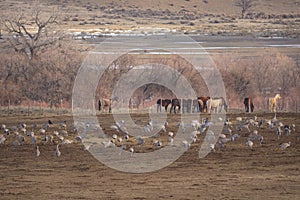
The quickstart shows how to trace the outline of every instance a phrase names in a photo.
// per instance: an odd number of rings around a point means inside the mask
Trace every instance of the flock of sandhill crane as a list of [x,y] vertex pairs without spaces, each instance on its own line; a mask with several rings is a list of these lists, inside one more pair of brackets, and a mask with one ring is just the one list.
[[[264,135],[265,134],[274,134],[278,141],[278,148],[283,150],[291,146],[291,142],[280,143],[280,140],[283,136],[285,141],[292,135],[297,134],[295,124],[284,124],[277,118],[275,112],[275,116],[271,119],[259,118],[255,116],[251,117],[237,117],[233,120],[228,118],[224,119],[218,119],[225,125],[221,134],[216,134],[208,128],[214,124],[206,118],[200,121],[198,120],[192,120],[189,124],[179,123],[176,129],[184,134],[190,134],[190,140],[183,140],[181,144],[187,149],[193,144],[200,141],[200,135],[205,134],[209,141],[217,141],[208,145],[212,153],[222,149],[228,143],[243,139],[241,137],[247,138],[244,144],[253,151],[255,142],[260,146],[269,141],[264,141]],[[35,153],[38,158],[42,154],[38,145],[56,145],[54,156],[61,157],[60,145],[66,145],[74,143],[82,143],[84,139],[78,126],[72,125],[67,126],[66,121],[54,124],[50,119],[47,123],[41,124],[33,124],[29,127],[24,123],[20,123],[15,126],[7,127],[4,123],[0,127],[0,145],[8,145],[12,144],[15,147],[21,146],[25,144],[33,144],[35,148]],[[133,156],[136,146],[143,147],[143,145],[152,145],[161,148],[165,145],[174,145],[174,139],[176,136],[173,126],[172,128],[167,121],[160,127],[160,131],[154,135],[150,136],[131,136],[127,129],[125,120],[111,125],[109,129],[108,140],[89,143],[84,143],[86,151],[93,145],[104,145],[105,148],[116,147],[120,148],[120,154],[126,150]],[[143,129],[145,133],[150,135],[154,128],[158,123],[152,120],[144,125]],[[93,126],[93,130],[101,129],[100,125],[94,125],[88,122],[83,125],[85,132]],[[263,135],[260,131],[264,129],[265,130]],[[300,139],[300,134],[298,133],[297,138]]]

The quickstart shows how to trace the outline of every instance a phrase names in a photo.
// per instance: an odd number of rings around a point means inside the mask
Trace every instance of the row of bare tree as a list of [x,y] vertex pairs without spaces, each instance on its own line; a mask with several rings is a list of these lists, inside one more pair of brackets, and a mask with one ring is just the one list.
[[[86,53],[76,45],[73,45],[72,38],[67,37],[59,27],[59,18],[56,12],[44,16],[41,9],[36,7],[31,14],[25,16],[21,13],[12,17],[1,17],[1,27],[3,35],[1,40],[0,67],[0,88],[2,88],[0,98],[0,105],[19,104],[25,101],[40,101],[47,102],[51,105],[59,104],[62,100],[66,102],[71,102],[73,84],[78,70]],[[238,107],[244,97],[250,97],[263,98],[276,92],[280,92],[283,97],[283,104],[286,97],[299,102],[300,66],[293,59],[275,50],[271,50],[249,57],[243,57],[237,53],[231,54],[221,54],[213,58],[224,80],[227,97],[230,101],[230,107]],[[145,55],[129,54],[120,57],[111,64],[99,81],[96,93],[96,99],[103,97],[111,97],[114,88],[122,76],[137,66],[145,65],[149,59],[153,63],[159,63],[160,67],[155,65],[152,70],[145,71],[145,76],[158,77],[163,77],[161,66],[169,66],[177,70],[169,77],[176,85],[181,76],[185,77],[194,88],[198,96],[209,95],[207,86],[201,75],[193,66],[180,56],[163,54],[159,56],[149,54],[147,59],[138,57]],[[174,94],[167,88],[158,84],[144,84],[134,92],[132,98],[138,106],[146,99],[159,98],[170,98]],[[214,77],[213,71],[210,77]],[[133,83],[138,80],[131,80]]]

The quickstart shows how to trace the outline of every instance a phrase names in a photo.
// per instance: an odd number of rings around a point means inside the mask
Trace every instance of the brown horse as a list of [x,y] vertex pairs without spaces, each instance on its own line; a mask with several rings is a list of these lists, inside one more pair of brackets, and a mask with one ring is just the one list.
[[207,101],[211,98],[208,96],[204,96],[196,98],[198,99],[199,109],[200,112],[207,112]]
[[157,102],[157,112],[159,112],[160,111],[161,113],[161,108],[162,106],[165,107],[165,111],[167,112],[167,109],[169,105],[170,105],[172,101],[169,99],[158,99]]
[[111,99],[101,98],[103,99],[99,99],[98,102],[98,109],[100,112],[103,108],[103,110],[108,108],[108,112],[111,113],[112,110],[111,105],[112,100]]
[[280,94],[276,94],[275,97],[271,97],[268,99],[269,109],[270,112],[276,112],[277,110],[277,100],[280,99],[281,99],[281,98]]
[[252,98],[251,98],[248,97],[244,99],[245,112],[249,112],[249,113],[254,111],[254,106]]

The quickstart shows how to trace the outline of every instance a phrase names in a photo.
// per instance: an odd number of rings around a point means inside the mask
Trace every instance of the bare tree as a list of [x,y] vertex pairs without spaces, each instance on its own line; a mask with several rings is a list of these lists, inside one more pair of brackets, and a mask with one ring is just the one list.
[[254,5],[255,0],[237,0],[236,5],[237,6],[241,8],[242,10],[242,18],[244,18],[247,11],[248,12]]
[[3,29],[2,35],[7,34],[6,40],[8,41],[9,46],[11,46],[16,52],[20,52],[28,56],[29,60],[35,58],[39,52],[52,45],[62,38],[62,36],[60,32],[54,28],[58,23],[58,11],[54,10],[49,14],[44,13],[40,7],[35,6],[29,14],[21,12],[12,16],[1,17],[1,22]]

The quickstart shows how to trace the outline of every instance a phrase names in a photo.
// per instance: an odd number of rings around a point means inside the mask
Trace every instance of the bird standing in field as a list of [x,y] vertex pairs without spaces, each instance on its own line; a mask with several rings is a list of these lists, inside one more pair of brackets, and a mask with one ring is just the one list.
[[59,149],[59,144],[57,144],[55,153],[56,157],[60,157],[61,155],[61,153]]
[[280,143],[280,145],[279,145],[282,151],[283,150],[287,148],[290,147],[291,143],[292,142],[287,142],[289,143]]
[[249,139],[246,143],[246,145],[250,147],[251,151],[252,150],[253,144],[254,143],[250,140]]
[[40,153],[39,146],[36,146],[36,157],[39,157],[40,155]]

